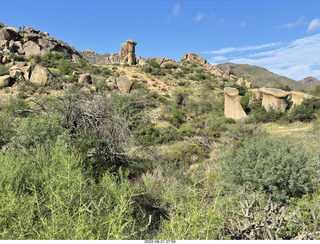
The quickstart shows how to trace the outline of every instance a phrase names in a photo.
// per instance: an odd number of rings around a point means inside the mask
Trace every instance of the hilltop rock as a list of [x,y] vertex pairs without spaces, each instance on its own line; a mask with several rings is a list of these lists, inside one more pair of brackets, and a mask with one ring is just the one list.
[[74,48],[73,46],[70,46],[60,40],[51,37],[50,38],[48,34],[42,33],[38,30],[34,30],[34,29],[26,26],[26,31],[21,31],[15,28],[9,27],[3,27],[0,31],[0,46],[6,54],[14,53],[27,56],[41,54],[56,52],[62,52],[67,54],[71,58],[74,54],[80,58],[81,56]]
[[119,90],[123,93],[129,93],[131,89],[132,85],[132,81],[127,78],[126,76],[120,75],[121,76],[117,78],[117,86]]
[[307,77],[302,80],[298,81],[300,83],[305,84],[309,86],[316,87],[314,86],[320,85],[320,81],[317,78],[309,76],[310,77]]
[[226,118],[231,118],[237,120],[245,118],[247,116],[242,107],[239,101],[239,93],[237,89],[229,87],[225,87],[227,88],[224,88],[225,99],[224,108],[224,114]]
[[205,64],[204,64],[203,68],[204,70],[209,72],[217,76],[221,76],[222,75],[222,71],[218,68],[214,66],[210,65],[212,64],[207,63]]
[[197,54],[191,52],[189,53],[184,54],[184,55],[181,60],[181,61],[185,60],[188,61],[202,64],[206,64],[207,62],[204,58]]
[[120,51],[118,55],[119,55],[120,63],[122,63],[126,64],[126,63],[130,65],[135,65],[136,63],[135,47],[137,44],[135,41],[131,40],[127,40],[125,44],[124,42],[121,46]]
[[48,69],[39,65],[37,65],[32,72],[30,79],[30,82],[34,84],[45,86],[51,83],[52,79],[52,75]]
[[261,91],[263,96],[262,101],[262,105],[268,112],[270,109],[279,110],[283,112],[287,109],[288,103],[287,99],[289,94],[288,92],[279,89],[273,88],[262,88]]

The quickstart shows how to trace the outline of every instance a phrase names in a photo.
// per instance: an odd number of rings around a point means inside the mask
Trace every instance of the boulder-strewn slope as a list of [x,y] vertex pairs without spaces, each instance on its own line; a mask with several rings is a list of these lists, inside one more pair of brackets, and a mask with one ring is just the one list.
[[299,90],[303,89],[307,90],[311,88],[310,86],[300,83],[286,77],[275,74],[263,68],[257,66],[253,66],[245,64],[236,64],[227,62],[227,63],[220,64],[216,66],[223,71],[230,71],[237,76],[242,77],[246,79],[254,85],[261,87],[281,87],[288,86],[294,90]]

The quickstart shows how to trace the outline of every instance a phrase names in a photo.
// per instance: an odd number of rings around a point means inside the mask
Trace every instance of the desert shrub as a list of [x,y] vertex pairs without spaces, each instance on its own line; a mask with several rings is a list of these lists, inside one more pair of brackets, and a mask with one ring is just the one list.
[[168,63],[164,65],[164,68],[167,69],[176,69],[180,66],[178,64],[172,63]]
[[185,114],[186,114],[184,109],[183,109],[178,106],[174,106],[172,109],[171,113],[168,117],[168,121],[175,126],[178,127],[185,122]]
[[9,67],[4,65],[5,64],[0,64],[0,76],[9,75],[10,71],[9,73]]
[[153,59],[150,59],[146,62],[153,68],[160,68],[160,65],[157,63],[156,58],[151,58]]
[[250,109],[249,105],[250,97],[247,93],[246,95],[241,97],[239,101],[242,107],[247,114],[250,112]]
[[53,143],[60,137],[67,137],[68,135],[67,131],[64,126],[64,121],[62,116],[55,114],[53,116],[43,115],[33,116],[29,116],[19,122],[15,131],[15,135],[13,139],[14,142],[27,148],[44,145],[44,144]]
[[140,144],[145,145],[152,145],[156,144],[164,142],[163,141],[163,137],[160,132],[160,131],[155,128],[155,125],[149,122],[147,123],[140,123],[135,129],[133,133],[134,136]]
[[178,133],[182,136],[192,136],[196,133],[194,125],[191,123],[185,123],[181,125],[178,131]]
[[262,106],[250,112],[248,121],[251,122],[258,123],[277,122],[285,123],[292,122],[292,118],[291,117],[288,113],[277,110],[270,109],[269,111],[266,111],[264,107],[262,107]]
[[213,113],[209,115],[206,120],[206,123],[204,131],[208,134],[215,137],[219,137],[220,136],[222,132],[227,131],[228,127],[228,124],[231,124],[236,122],[232,119],[228,119],[223,116],[223,117]]
[[60,60],[57,69],[58,67],[59,72],[64,75],[70,75],[73,69],[73,67],[71,63],[67,60]]
[[142,72],[148,73],[151,73],[153,69],[152,68],[150,65],[145,65],[141,68]]
[[248,88],[246,87],[240,86],[236,84],[232,85],[231,87],[235,88],[239,91],[239,95],[242,96],[244,96],[247,92]]
[[285,201],[293,197],[300,197],[304,194],[312,192],[316,179],[316,162],[313,154],[305,150],[301,150],[301,146],[295,145],[287,139],[275,139],[267,137],[253,137],[243,141],[242,145],[235,147],[228,152],[221,158],[223,171],[226,182],[230,185],[226,186],[231,190],[240,186],[244,186],[255,191],[261,191],[271,195],[274,200],[279,201]]
[[166,74],[159,68],[153,68],[151,72],[152,75],[157,76],[163,76]]
[[294,107],[291,113],[292,118],[295,120],[301,121],[304,122],[309,122],[316,118],[316,112],[320,110],[320,99],[318,98],[309,98],[311,99],[306,99],[300,104],[302,105],[296,106]]

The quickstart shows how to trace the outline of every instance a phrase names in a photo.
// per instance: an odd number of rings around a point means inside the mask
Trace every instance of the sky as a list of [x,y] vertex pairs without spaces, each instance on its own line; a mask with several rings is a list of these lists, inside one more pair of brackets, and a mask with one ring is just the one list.
[[136,55],[144,58],[151,57],[167,57],[179,61],[185,53],[193,52],[202,56],[214,65],[226,62],[255,65],[265,68],[277,74],[299,81],[309,75],[320,79],[320,0],[189,0],[164,0],[160,1],[144,0],[129,1],[125,0],[117,1],[82,0],[28,1],[15,0],[14,2],[5,0],[1,2],[0,21],[6,25],[18,28],[23,25],[49,32],[50,36],[63,40],[69,44],[73,44],[77,50],[91,49],[100,54],[118,52],[122,43],[129,39],[134,40],[138,43],[136,47]]

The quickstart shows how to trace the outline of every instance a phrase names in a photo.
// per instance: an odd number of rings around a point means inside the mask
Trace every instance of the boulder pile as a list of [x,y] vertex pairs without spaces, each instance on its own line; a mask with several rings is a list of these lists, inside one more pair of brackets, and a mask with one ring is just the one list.
[[76,51],[72,45],[69,45],[62,41],[49,36],[48,32],[40,32],[40,30],[34,30],[33,28],[27,27],[23,30],[11,27],[2,27],[0,30],[0,47],[1,53],[0,51],[1,62],[4,63],[7,61],[2,59],[7,55],[13,53],[19,55],[23,55],[27,56],[56,52],[61,52],[66,54],[75,61],[81,57],[80,53]]

